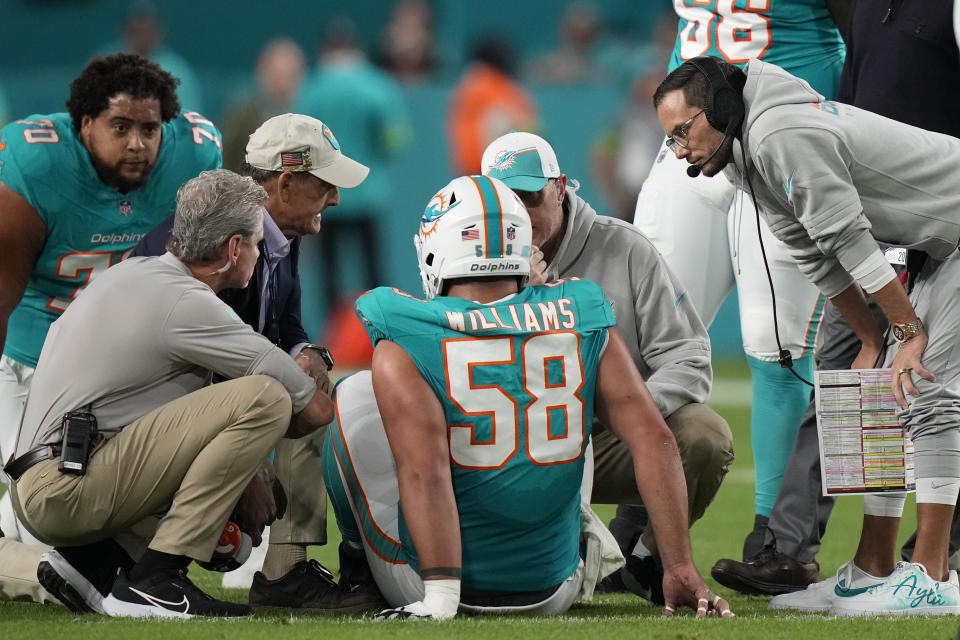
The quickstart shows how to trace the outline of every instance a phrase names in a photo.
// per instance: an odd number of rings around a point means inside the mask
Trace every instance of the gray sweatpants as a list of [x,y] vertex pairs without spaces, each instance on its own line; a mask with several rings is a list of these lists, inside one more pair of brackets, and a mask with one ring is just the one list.
[[[930,262],[920,276],[911,296],[914,305],[930,332],[930,343],[924,356],[924,365],[938,376],[938,383],[914,380],[923,395],[915,400],[908,411],[911,415],[910,425],[918,424],[926,444],[918,445],[928,452],[936,447],[942,431],[948,445],[958,432],[956,418],[950,430],[948,416],[955,416],[957,403],[951,408],[943,406],[957,396],[957,369],[960,363],[949,361],[949,355],[960,337],[957,286],[949,282],[958,283],[960,262],[956,257],[945,263]],[[822,495],[815,408],[812,400],[799,430],[770,519],[766,542],[775,543],[778,550],[802,562],[811,562],[819,551],[828,520],[836,499]],[[818,368],[823,369],[848,369],[861,348],[861,343],[835,306],[829,303],[825,306],[821,330],[822,344],[817,351]],[[956,566],[955,553],[960,546],[959,509],[954,515],[950,546],[952,568]],[[886,324],[885,317],[875,304],[870,305],[878,322]],[[913,548],[912,539],[904,547],[904,557],[909,559]],[[928,464],[923,475],[934,475]],[[935,454],[931,461],[939,467]]]

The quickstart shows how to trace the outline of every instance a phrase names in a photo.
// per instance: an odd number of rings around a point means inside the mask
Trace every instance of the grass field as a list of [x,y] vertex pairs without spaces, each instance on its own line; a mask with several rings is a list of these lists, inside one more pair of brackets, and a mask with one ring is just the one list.
[[[660,610],[631,595],[601,595],[591,603],[577,604],[565,616],[549,619],[459,618],[443,623],[377,622],[367,619],[299,614],[262,613],[249,620],[227,622],[204,620],[149,622],[108,619],[90,615],[77,618],[61,607],[0,601],[0,639],[20,640],[95,637],[101,640],[138,638],[164,640],[187,638],[194,640],[278,637],[343,639],[379,637],[408,638],[448,638],[452,637],[548,639],[579,638],[648,638],[660,640],[773,640],[783,638],[816,638],[852,640],[882,638],[944,640],[957,638],[958,619],[926,618],[836,620],[817,615],[776,615],[766,609],[766,598],[738,596],[709,579],[709,569],[719,557],[736,557],[752,520],[753,473],[749,442],[749,380],[745,363],[718,363],[712,405],[729,421],[736,439],[737,459],[713,505],[692,531],[696,565],[714,590],[729,599],[737,616],[734,620],[695,620],[690,612],[669,620],[660,619]],[[862,499],[846,496],[835,508],[820,559],[822,576],[828,576],[853,555],[859,535]],[[190,574],[201,587],[222,598],[245,601],[245,591],[219,589],[219,574],[209,574],[195,567]],[[331,544],[314,550],[313,555],[330,568],[336,567],[337,528],[330,521]],[[915,527],[913,499],[909,499],[900,537],[905,538]],[[596,507],[605,522],[612,516],[612,506]]]

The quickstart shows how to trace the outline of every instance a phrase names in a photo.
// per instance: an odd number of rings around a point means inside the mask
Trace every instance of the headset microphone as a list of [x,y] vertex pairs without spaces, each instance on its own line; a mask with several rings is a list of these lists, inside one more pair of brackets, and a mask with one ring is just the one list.
[[696,178],[701,174],[703,166],[705,166],[708,162],[714,158],[727,139],[727,135],[726,132],[720,142],[711,154],[703,162],[689,166],[686,170],[687,175],[691,178]]

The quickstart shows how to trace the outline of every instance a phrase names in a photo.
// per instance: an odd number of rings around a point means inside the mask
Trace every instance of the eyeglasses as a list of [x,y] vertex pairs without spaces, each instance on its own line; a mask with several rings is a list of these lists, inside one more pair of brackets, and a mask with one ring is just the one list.
[[689,129],[696,118],[703,114],[705,110],[701,109],[700,111],[677,127],[674,134],[667,137],[666,142],[666,146],[673,152],[677,145],[686,149]]

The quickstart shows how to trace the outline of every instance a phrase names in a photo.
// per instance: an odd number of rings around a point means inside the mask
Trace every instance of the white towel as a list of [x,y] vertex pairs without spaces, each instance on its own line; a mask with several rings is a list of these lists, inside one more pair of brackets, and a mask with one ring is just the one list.
[[625,560],[613,535],[587,503],[581,502],[581,537],[585,541],[584,576],[580,592],[581,599],[586,602],[591,601],[597,584],[604,578],[625,565]]

